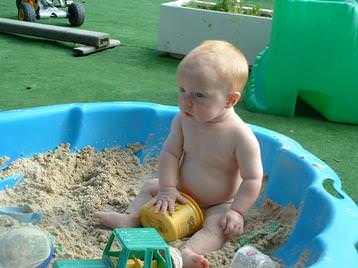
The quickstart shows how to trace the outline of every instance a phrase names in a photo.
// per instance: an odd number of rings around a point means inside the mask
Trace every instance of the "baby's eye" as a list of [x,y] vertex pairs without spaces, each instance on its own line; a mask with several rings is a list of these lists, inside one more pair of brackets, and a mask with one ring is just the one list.
[[179,90],[180,93],[185,93],[185,89],[180,87]]
[[202,98],[205,96],[201,93],[199,92],[196,92],[195,95],[195,97]]

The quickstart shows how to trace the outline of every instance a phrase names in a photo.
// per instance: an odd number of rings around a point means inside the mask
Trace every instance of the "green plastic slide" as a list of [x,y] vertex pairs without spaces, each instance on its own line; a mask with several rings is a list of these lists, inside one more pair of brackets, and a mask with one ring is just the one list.
[[249,110],[288,116],[293,116],[295,112],[296,101],[299,97],[330,121],[358,124],[358,113],[356,107],[358,100],[358,8],[356,0],[344,1],[279,0],[275,2],[271,39],[269,45],[257,58],[252,70],[251,76],[246,88],[245,103]]

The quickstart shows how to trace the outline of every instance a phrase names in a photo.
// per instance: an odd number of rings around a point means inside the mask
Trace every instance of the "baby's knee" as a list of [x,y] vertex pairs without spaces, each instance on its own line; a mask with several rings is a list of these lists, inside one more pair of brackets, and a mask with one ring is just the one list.
[[224,236],[224,232],[219,222],[215,221],[216,222],[210,222],[204,225],[203,229],[207,230],[210,233],[214,235],[219,237],[223,237]]
[[203,229],[205,229],[214,234],[221,237],[224,236],[224,231],[221,225],[221,218],[219,215],[215,215],[207,218],[204,223]]

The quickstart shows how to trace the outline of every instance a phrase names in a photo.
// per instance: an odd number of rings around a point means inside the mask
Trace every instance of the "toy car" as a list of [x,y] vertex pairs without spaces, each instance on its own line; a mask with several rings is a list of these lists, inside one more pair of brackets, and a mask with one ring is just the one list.
[[72,268],[76,267],[107,268],[173,268],[169,247],[166,243],[154,228],[117,228],[113,230],[102,254],[102,259],[70,260],[61,259],[54,262],[54,268]]
[[[37,19],[50,18],[67,18],[72,26],[77,27],[83,24],[85,17],[85,10],[83,4],[76,3],[71,0],[56,0],[58,4],[54,4],[53,0],[16,0],[16,4],[18,11],[18,20],[33,22]],[[68,8],[67,11],[63,10],[64,8]]]

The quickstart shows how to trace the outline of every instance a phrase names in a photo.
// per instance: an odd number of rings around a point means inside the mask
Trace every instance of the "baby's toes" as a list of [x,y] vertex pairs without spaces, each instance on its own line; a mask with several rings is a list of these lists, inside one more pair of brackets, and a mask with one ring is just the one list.
[[209,268],[209,262],[204,256],[200,255],[193,255],[192,257],[194,262],[200,266],[200,267],[205,268]]

